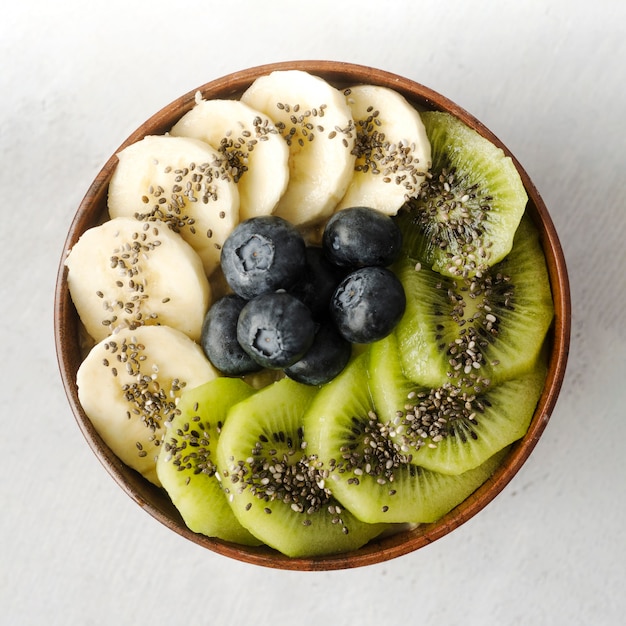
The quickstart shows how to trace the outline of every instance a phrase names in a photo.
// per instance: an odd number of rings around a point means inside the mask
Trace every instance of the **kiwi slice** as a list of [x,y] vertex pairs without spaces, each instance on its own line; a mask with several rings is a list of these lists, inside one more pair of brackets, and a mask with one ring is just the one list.
[[247,545],[258,545],[262,543],[237,522],[216,474],[216,456],[217,442],[229,408],[253,393],[254,389],[238,378],[216,378],[200,386],[183,392],[177,407],[177,413],[170,423],[157,459],[156,469],[158,477],[186,524],[192,531],[212,537]]
[[518,172],[512,160],[499,148],[454,116],[441,112],[425,112],[421,114],[432,147],[432,168],[416,197],[409,200],[397,218],[404,233],[404,248],[411,257],[440,273],[450,276],[470,276],[486,266],[491,266],[504,258],[511,249],[514,235],[527,204],[527,195]]
[[305,415],[304,425],[309,444],[309,452],[315,459],[316,467],[327,470],[329,488],[342,505],[360,519],[371,524],[383,522],[402,523],[427,523],[435,521],[455,507],[473,492],[495,471],[502,459],[502,455],[494,456],[477,468],[456,476],[446,475],[431,471],[410,463],[409,455],[403,453],[389,436],[388,427],[379,420],[368,386],[370,355],[366,352],[358,356],[339,376],[321,389]]
[[416,268],[411,260],[405,257],[394,267],[406,291],[407,303],[405,314],[395,328],[402,367],[407,378],[428,387],[441,387],[447,382],[473,384],[477,382],[487,386],[520,376],[532,370],[553,318],[554,312],[548,273],[537,230],[530,218],[524,217],[517,230],[512,251],[504,260],[472,277],[456,278],[444,277],[426,268]]
[[317,392],[317,387],[305,385],[286,378],[268,386],[233,407],[223,428],[218,445],[218,461],[223,485],[228,494],[232,509],[242,525],[269,546],[290,557],[312,557],[357,549],[382,532],[388,526],[365,524],[343,509],[333,497],[326,485],[327,476],[312,463],[304,440],[303,415]]
[[493,387],[468,387],[448,382],[438,388],[429,388],[415,384],[403,375],[398,357],[396,337],[392,335],[370,346],[370,368],[378,374],[371,381],[372,398],[379,409],[379,417],[386,426],[391,439],[403,453],[410,456],[412,463],[436,472],[457,475],[478,467],[499,451],[524,436],[528,428],[545,381],[546,369],[544,360],[540,357],[535,366],[528,374]]

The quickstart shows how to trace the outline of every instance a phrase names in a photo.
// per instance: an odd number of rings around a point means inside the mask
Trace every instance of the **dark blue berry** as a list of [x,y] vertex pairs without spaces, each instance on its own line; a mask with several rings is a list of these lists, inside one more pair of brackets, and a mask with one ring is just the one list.
[[342,271],[331,263],[326,257],[322,248],[310,246],[306,248],[307,265],[301,277],[289,291],[293,295],[303,302],[311,311],[315,320],[320,321],[328,317],[329,304],[331,297],[339,283],[345,275],[345,271]]
[[318,327],[312,346],[299,361],[284,370],[286,375],[298,382],[310,385],[319,385],[330,381],[344,369],[351,356],[351,344],[340,335],[332,323],[328,322]]
[[219,299],[210,307],[203,324],[201,336],[201,345],[207,357],[215,367],[227,376],[237,376],[260,370],[261,366],[254,361],[242,348],[237,339],[237,326],[239,315],[247,301],[234,294],[230,294]]
[[238,322],[237,337],[241,346],[255,361],[264,367],[272,369],[282,369],[291,365],[301,358],[312,344],[315,333],[315,325],[310,311],[301,301],[287,293],[282,291],[260,295],[248,302],[241,311]]
[[221,254],[221,266],[226,280],[235,293],[248,300],[267,292],[290,288],[302,274],[306,263],[304,240],[296,228],[287,221],[277,216],[260,216],[243,221],[233,231],[224,243]]
[[369,343],[381,339],[389,334],[403,315],[406,304],[404,289],[395,274],[386,268],[373,266],[359,269],[351,273],[340,283],[331,300],[331,315],[341,335],[352,343]]
[[329,260],[339,266],[347,266],[355,268],[369,266],[388,266],[398,258],[401,249],[402,237],[400,229],[391,217],[377,210],[365,207],[355,207],[341,210],[335,213],[327,223],[323,235],[323,247]]

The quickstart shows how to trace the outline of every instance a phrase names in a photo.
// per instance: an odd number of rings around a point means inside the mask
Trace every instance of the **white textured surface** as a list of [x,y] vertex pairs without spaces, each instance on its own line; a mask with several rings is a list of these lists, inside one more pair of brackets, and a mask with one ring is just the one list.
[[[294,618],[298,624],[477,624],[615,625],[624,623],[626,567],[626,411],[626,309],[625,114],[626,4],[615,0],[448,1],[344,2],[317,0],[309,10],[284,0],[167,3],[150,0],[97,2],[26,0],[5,6],[0,23],[0,186],[2,193],[1,263],[5,271],[0,287],[2,368],[5,391],[0,479],[0,624],[276,624]],[[478,117],[508,145],[532,177],[552,213],[569,263],[574,313],[570,362],[562,396],[537,449],[506,491],[484,511],[453,534],[420,551],[377,566],[330,573],[290,573],[249,566],[207,552],[163,528],[120,491],[89,450],[72,417],[60,383],[53,346],[53,289],[60,252],[70,220],[88,185],[113,150],[144,119],[181,94],[223,74],[260,63],[303,58],[326,58],[367,64],[407,76],[445,94]]]

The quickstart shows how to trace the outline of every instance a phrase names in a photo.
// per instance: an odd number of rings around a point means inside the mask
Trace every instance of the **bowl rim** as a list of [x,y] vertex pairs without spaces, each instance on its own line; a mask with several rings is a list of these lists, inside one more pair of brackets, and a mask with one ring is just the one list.
[[[382,69],[347,62],[323,60],[296,60],[259,65],[231,73],[206,83],[177,98],[151,116],[124,140],[98,173],[90,185],[73,218],[63,247],[56,280],[54,300],[54,330],[58,367],[69,404],[83,436],[102,465],[125,492],[154,518],[183,537],[218,554],[251,564],[285,570],[318,571],[353,568],[380,563],[408,554],[428,545],[462,525],[486,507],[509,483],[527,460],[545,429],[553,411],[563,384],[568,359],[571,330],[571,294],[565,258],[554,223],[538,191],[525,170],[503,142],[469,112],[439,93],[413,80]],[[527,211],[539,229],[551,283],[555,310],[548,371],[543,391],[526,435],[512,446],[506,460],[487,481],[463,502],[436,522],[374,540],[356,551],[320,557],[304,558],[287,557],[268,547],[247,547],[200,535],[189,530],[160,490],[122,463],[104,443],[89,421],[78,400],[75,376],[80,359],[78,332],[78,318],[67,287],[66,255],[84,230],[96,224],[99,214],[92,207],[105,207],[108,183],[117,163],[117,152],[148,134],[160,134],[168,131],[176,120],[193,106],[198,91],[205,97],[234,98],[257,77],[274,71],[294,69],[306,71],[339,86],[361,83],[383,85],[396,90],[416,105],[433,110],[445,110],[453,114],[501,148],[513,161],[519,172],[529,198]]]

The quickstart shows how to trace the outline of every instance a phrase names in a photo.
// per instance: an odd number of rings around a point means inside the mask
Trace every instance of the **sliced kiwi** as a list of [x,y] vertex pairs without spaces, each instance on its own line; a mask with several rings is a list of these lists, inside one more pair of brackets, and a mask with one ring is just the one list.
[[170,423],[158,456],[156,468],[158,477],[186,524],[192,531],[212,537],[247,545],[258,545],[262,543],[237,522],[216,474],[216,456],[217,442],[229,408],[252,394],[254,389],[239,379],[231,378],[216,378],[198,387],[187,390],[182,394],[177,409],[177,414]]
[[387,427],[390,438],[404,454],[410,456],[412,463],[436,472],[458,475],[478,467],[497,452],[524,436],[528,428],[545,381],[546,367],[543,358],[539,358],[534,368],[528,374],[493,387],[469,387],[448,382],[438,388],[430,388],[414,384],[403,375],[398,356],[396,338],[392,335],[370,346],[370,368],[378,373],[371,382],[373,400],[379,411],[379,418]]
[[416,268],[410,259],[404,258],[394,267],[406,291],[407,303],[405,314],[395,329],[404,373],[410,380],[428,387],[436,387],[465,378],[490,385],[523,375],[533,368],[553,318],[554,311],[548,273],[537,230],[530,218],[525,217],[519,225],[511,252],[503,261],[471,278],[448,278],[426,268]]
[[447,276],[471,276],[485,266],[490,266],[503,259],[511,249],[514,235],[527,204],[527,195],[518,172],[512,160],[499,148],[454,116],[441,112],[426,112],[421,115],[432,147],[432,169],[416,197],[408,202],[397,217],[404,234],[404,247],[410,256],[430,268]]
[[231,506],[240,523],[266,544],[290,557],[310,557],[347,551],[359,548],[386,529],[387,525],[370,525],[357,520],[350,512],[344,510],[332,496],[325,484],[327,479],[323,471],[319,471],[313,464],[304,441],[303,416],[318,389],[286,378],[268,386],[233,407],[220,436],[218,448],[218,461],[223,485],[228,493]]
[[410,458],[390,439],[387,426],[379,419],[368,388],[368,373],[369,355],[363,352],[338,377],[321,389],[305,415],[305,429],[309,443],[309,452],[315,459],[316,466],[327,471],[329,488],[342,505],[360,519],[369,523],[392,522],[428,523],[435,521],[463,501],[491,475],[501,462],[504,453],[493,457],[477,468],[456,476],[439,474],[410,463]]

